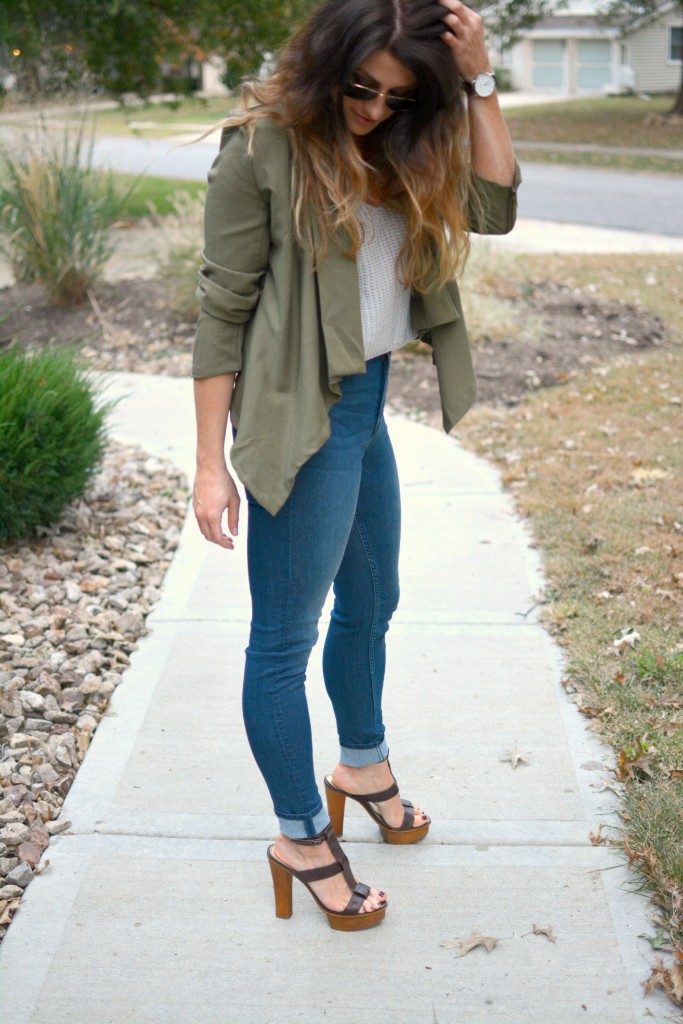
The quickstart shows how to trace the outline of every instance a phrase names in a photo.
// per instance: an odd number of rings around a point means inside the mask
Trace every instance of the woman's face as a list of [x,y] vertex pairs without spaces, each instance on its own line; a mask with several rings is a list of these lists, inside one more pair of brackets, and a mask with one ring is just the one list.
[[414,74],[400,62],[387,50],[378,50],[371,54],[355,69],[354,78],[363,85],[383,94],[369,100],[362,100],[343,96],[343,111],[347,127],[354,136],[366,136],[390,117],[395,116],[395,112],[388,108],[385,101],[385,95],[389,93],[399,96],[412,94],[417,83]]

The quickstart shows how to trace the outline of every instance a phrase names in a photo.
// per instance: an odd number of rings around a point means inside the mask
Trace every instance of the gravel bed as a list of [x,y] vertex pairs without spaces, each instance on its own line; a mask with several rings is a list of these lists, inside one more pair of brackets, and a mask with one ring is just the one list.
[[145,633],[145,618],[159,597],[161,584],[177,544],[187,508],[188,490],[184,476],[169,463],[148,456],[143,450],[110,443],[101,467],[82,498],[69,507],[59,523],[38,539],[0,549],[0,887],[0,940],[4,936],[28,883],[50,863],[39,864],[52,836],[65,831],[72,823],[59,817],[65,797],[139,638]]

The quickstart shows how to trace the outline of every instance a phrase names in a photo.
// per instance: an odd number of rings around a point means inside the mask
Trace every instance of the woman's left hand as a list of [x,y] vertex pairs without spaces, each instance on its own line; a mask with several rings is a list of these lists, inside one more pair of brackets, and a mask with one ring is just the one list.
[[450,13],[444,19],[446,30],[441,37],[451,49],[457,70],[464,80],[471,81],[481,72],[490,70],[490,65],[485,38],[484,23],[479,15],[457,0],[439,0],[442,6],[448,9]]

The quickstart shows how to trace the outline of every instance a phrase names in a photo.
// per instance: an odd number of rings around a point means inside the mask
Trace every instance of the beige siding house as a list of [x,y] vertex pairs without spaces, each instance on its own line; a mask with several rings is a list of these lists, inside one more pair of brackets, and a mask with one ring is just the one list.
[[569,0],[521,34],[519,41],[508,50],[496,53],[496,43],[492,41],[495,63],[508,71],[514,90],[563,94],[595,94],[616,92],[631,88],[641,92],[676,92],[680,84],[683,55],[683,22],[678,2],[662,2],[655,16],[625,28],[623,23],[606,23],[598,16],[605,0]]
[[637,28],[637,30],[625,35],[623,40],[625,62],[633,69],[637,90],[644,92],[674,92],[679,88],[683,58],[683,22],[680,5],[676,3],[661,4],[660,12],[657,18]]

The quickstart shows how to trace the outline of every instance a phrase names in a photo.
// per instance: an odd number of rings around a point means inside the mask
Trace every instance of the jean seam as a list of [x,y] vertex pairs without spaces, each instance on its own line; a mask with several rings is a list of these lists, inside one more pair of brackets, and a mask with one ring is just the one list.
[[386,353],[386,357],[380,356],[383,360],[382,371],[382,387],[375,424],[369,440],[373,441],[384,419],[384,410],[386,398],[386,394],[388,389],[388,383],[390,360],[390,354]]
[[[299,803],[304,804],[298,773],[296,769],[296,758],[292,758],[292,752],[286,737],[286,729],[283,729],[283,721],[284,717],[281,712],[281,698],[278,694],[277,698],[273,697],[273,718],[281,748],[284,752],[287,768],[293,781]],[[285,614],[282,619],[280,648],[277,659],[281,662],[287,650],[287,634],[290,620],[291,600],[291,574],[290,572],[286,595]],[[288,523],[288,565],[292,565],[293,531],[293,524],[290,516]],[[304,825],[306,831],[310,831],[310,816],[291,820],[300,820]],[[280,814],[275,807],[276,814]]]
[[368,563],[373,584],[373,612],[368,644],[368,658],[370,670],[371,687],[373,710],[373,729],[377,728],[377,716],[376,674],[375,665],[375,644],[377,639],[376,630],[379,602],[379,580],[376,563],[372,554],[371,548],[359,513],[357,509],[354,518],[354,524],[357,528]]

